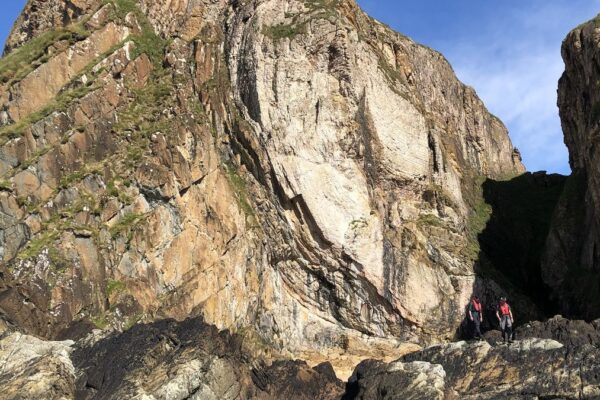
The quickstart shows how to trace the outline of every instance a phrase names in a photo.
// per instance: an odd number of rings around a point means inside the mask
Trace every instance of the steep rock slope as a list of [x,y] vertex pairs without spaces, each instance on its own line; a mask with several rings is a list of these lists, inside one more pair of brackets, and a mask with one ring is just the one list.
[[[478,236],[488,216],[479,184],[487,178],[504,179],[524,170],[501,122],[488,113],[474,91],[458,81],[443,56],[400,35],[366,16],[351,0],[273,0],[250,2],[215,0],[69,2],[30,0],[23,17],[17,22],[0,66],[0,172],[2,176],[0,238],[2,260],[0,307],[9,320],[29,332],[48,337],[65,337],[76,330],[73,321],[90,321],[99,327],[129,328],[138,321],[201,314],[210,324],[242,331],[255,348],[320,360],[340,353],[400,355],[407,350],[398,341],[418,342],[451,338],[463,317],[462,308],[475,288],[494,296],[503,290],[491,280],[478,280],[474,271],[478,256]],[[63,18],[50,21],[61,10],[75,10]]]
[[599,22],[597,18],[574,29],[563,42],[562,53],[565,64],[565,71],[560,80],[558,102],[566,144],[569,150],[571,166],[573,173],[566,185],[553,219],[553,226],[547,242],[547,249],[544,261],[544,281],[551,287],[554,300],[559,306],[559,311],[565,315],[589,319],[600,317],[600,176],[600,152],[597,146],[600,120],[600,98],[598,92],[600,53],[598,49],[599,38],[598,34]]

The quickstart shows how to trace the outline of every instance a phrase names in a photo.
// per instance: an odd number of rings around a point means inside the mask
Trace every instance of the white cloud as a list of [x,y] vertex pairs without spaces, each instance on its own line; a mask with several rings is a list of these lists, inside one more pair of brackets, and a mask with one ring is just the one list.
[[528,170],[548,170],[552,172],[569,173],[568,153],[564,145],[556,101],[557,82],[564,68],[560,53],[561,41],[568,31],[591,17],[599,10],[600,0],[596,0],[583,9],[574,10],[565,3],[536,9],[524,7],[510,17],[511,26],[491,25],[487,31],[473,37],[468,43],[450,45],[444,50],[461,80],[474,87],[491,112],[498,116],[508,126],[513,143],[521,150]]

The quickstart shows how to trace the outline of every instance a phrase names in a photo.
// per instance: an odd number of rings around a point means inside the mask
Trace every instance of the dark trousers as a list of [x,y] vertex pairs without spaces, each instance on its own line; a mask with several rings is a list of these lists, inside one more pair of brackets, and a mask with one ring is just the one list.
[[473,338],[477,339],[482,338],[480,317],[478,316],[474,316],[472,322],[471,320],[473,331]]
[[501,319],[500,323],[500,327],[502,332],[502,336],[504,341],[511,340],[513,339],[512,322],[509,316],[502,316]]

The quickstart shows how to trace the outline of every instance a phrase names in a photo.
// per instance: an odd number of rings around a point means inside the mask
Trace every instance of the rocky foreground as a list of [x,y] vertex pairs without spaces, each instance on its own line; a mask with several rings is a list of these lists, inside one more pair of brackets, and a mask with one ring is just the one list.
[[[102,336],[98,330],[78,341],[48,342],[7,329],[0,340],[0,385],[3,399],[162,399],[166,400],[183,399],[213,400],[238,399],[478,399],[600,399],[600,320],[592,324],[557,317],[544,323],[529,324],[517,332],[522,338],[509,345],[498,344],[491,334],[488,341],[448,343],[413,352],[391,363],[368,359],[360,363],[347,383],[340,381],[329,362],[312,367],[302,361],[283,360],[269,361],[251,356],[247,350],[241,336],[218,330],[197,318],[179,322],[168,320],[138,325],[125,332]],[[545,338],[527,337],[534,334]]]

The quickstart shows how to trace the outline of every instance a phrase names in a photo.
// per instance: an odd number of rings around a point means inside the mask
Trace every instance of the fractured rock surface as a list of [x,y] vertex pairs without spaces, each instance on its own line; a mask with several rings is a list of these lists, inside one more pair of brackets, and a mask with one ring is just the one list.
[[[222,399],[249,398],[510,398],[525,394],[545,398],[595,398],[598,394],[596,326],[556,319],[527,326],[518,332],[525,339],[506,348],[460,342],[419,350],[421,345],[453,339],[464,317],[464,307],[473,292],[480,292],[486,303],[509,291],[522,317],[538,318],[557,308],[565,314],[594,319],[600,306],[597,274],[598,186],[596,135],[597,28],[595,20],[573,31],[562,46],[567,69],[561,83],[559,106],[575,174],[568,179],[540,174],[518,176],[525,170],[503,124],[488,112],[473,90],[458,81],[447,61],[438,53],[396,33],[364,14],[353,0],[160,0],[30,0],[12,32],[0,68],[0,315],[23,333],[6,333],[0,341],[1,382],[16,399],[45,392],[52,398]],[[496,268],[507,262],[492,244],[505,235],[515,240],[519,262],[502,277]],[[332,369],[344,376],[363,358],[378,358],[358,366],[346,392]],[[505,201],[523,188],[535,188],[531,198]],[[44,341],[33,336],[49,339],[82,338],[78,343]],[[506,203],[519,207],[506,213]]]
[[75,369],[70,358],[72,341],[58,342],[45,341],[16,332],[12,333],[5,332],[0,340],[0,390],[2,394],[2,398],[7,400],[12,399],[30,400],[41,399],[74,399],[74,394]]
[[566,69],[559,82],[558,103],[565,140],[570,156],[570,163],[573,173],[567,183],[553,220],[553,224],[547,247],[544,280],[546,284],[552,288],[552,296],[559,305],[558,313],[588,320],[600,317],[600,251],[600,193],[599,189],[600,179],[600,152],[596,146],[599,124],[600,99],[597,88],[599,72],[596,67],[600,58],[598,30],[600,21],[596,18],[573,29],[564,41],[562,47],[562,54]]
[[[0,252],[5,270],[0,281],[0,307],[11,321],[28,332],[54,339],[84,324],[121,329],[142,321],[200,315],[220,328],[256,333],[275,353],[312,359],[339,357],[338,370],[349,369],[341,357],[384,353],[390,358],[407,353],[402,344],[452,339],[463,317],[462,308],[475,288],[485,287],[491,297],[503,291],[497,283],[476,277],[477,235],[484,226],[473,221],[482,205],[481,179],[519,175],[524,169],[501,121],[489,114],[472,89],[460,83],[441,54],[418,44],[367,17],[352,0],[239,2],[235,1],[48,1],[32,0],[13,30],[2,69],[0,92],[0,168],[4,188],[0,193]],[[63,10],[67,14],[60,24],[54,17]]]
[[393,399],[397,398],[418,399],[505,399],[528,398],[594,399],[600,397],[599,363],[600,352],[597,346],[586,345],[573,349],[568,349],[558,342],[550,339],[531,338],[517,341],[509,345],[492,347],[486,342],[470,343],[460,342],[430,347],[420,352],[412,353],[393,363],[387,364],[379,362],[367,361],[358,366],[348,385],[344,399]]
[[78,399],[121,398],[160,399],[278,399],[282,398],[299,399],[339,399],[343,390],[343,384],[336,377],[329,363],[311,369],[306,363],[299,361],[278,361],[269,366],[254,361],[243,351],[241,338],[218,330],[196,318],[180,323],[170,320],[149,324],[141,324],[124,333],[110,336],[90,346],[78,348],[73,355],[74,364],[80,372],[76,385]]

